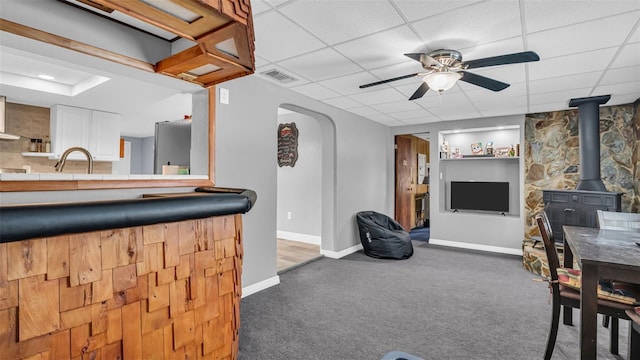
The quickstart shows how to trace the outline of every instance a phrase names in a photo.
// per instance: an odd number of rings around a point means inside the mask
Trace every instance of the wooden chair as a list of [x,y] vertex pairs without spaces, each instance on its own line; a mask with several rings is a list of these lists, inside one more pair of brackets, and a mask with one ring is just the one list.
[[640,354],[640,307],[635,310],[627,310],[626,313],[630,317],[632,321],[631,326],[629,332],[629,350],[630,354],[629,359],[638,358],[631,355],[635,355]]
[[[550,277],[548,280],[552,296],[552,321],[544,359],[550,360],[554,349],[558,330],[561,306],[567,306],[571,308],[580,308],[580,292],[560,284],[558,276],[558,268],[560,268],[560,263],[549,221],[544,212],[535,217],[543,242],[548,261]],[[631,320],[624,311],[633,309],[633,306],[608,300],[598,299],[598,305],[597,312],[600,314],[611,316],[612,320],[610,332],[610,350],[612,354],[618,354],[618,319]]]
[[597,210],[597,217],[598,227],[602,229],[621,230],[636,230],[640,229],[640,214],[636,213],[614,212],[609,211]]

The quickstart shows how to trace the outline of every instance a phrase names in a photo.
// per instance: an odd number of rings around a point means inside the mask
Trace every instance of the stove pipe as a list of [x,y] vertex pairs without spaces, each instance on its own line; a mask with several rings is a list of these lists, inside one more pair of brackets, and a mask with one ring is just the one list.
[[571,99],[569,103],[569,107],[578,107],[579,114],[578,118],[579,140],[580,180],[575,190],[598,191],[606,192],[607,191],[601,179],[600,164],[599,108],[599,105],[607,103],[612,95],[597,96]]

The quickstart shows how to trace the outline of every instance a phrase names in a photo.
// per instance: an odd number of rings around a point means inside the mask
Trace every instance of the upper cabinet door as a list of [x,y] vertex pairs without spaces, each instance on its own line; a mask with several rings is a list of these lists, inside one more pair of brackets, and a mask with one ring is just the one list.
[[[87,109],[57,105],[51,107],[51,114],[50,131],[52,138],[52,150],[55,158],[59,158],[66,149],[73,147],[82,147],[89,150],[89,145],[91,126],[91,110]],[[85,156],[81,153],[75,152],[69,155],[68,159],[77,160],[86,160]]]
[[96,161],[119,161],[120,157],[119,139],[120,137],[120,114],[96,111],[92,111],[92,125],[90,147],[90,151]]

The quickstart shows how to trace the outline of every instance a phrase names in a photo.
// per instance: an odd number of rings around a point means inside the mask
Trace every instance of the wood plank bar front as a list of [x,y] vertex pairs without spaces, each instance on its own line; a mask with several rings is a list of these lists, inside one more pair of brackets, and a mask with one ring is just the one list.
[[242,229],[241,215],[237,214],[176,222],[26,240],[0,244],[0,359],[111,359],[136,360],[144,358],[163,359],[236,359],[238,348],[239,311],[241,293]]

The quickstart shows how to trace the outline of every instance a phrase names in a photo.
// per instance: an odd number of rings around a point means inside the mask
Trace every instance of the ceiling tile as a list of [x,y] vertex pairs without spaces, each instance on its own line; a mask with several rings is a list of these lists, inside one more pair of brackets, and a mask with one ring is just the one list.
[[362,1],[295,1],[282,6],[278,10],[297,23],[302,24],[312,33],[330,45],[378,32],[402,24],[403,20],[389,2],[385,0],[366,1],[366,7]]
[[[605,48],[622,44],[625,40],[638,19],[638,14],[626,14],[602,19],[601,19],[536,33],[527,35],[528,47],[532,49],[539,49],[537,52],[543,60],[559,56],[595,50]],[[607,32],[602,30],[607,28]]]
[[370,91],[366,93],[350,95],[349,97],[354,100],[366,105],[372,105],[390,102],[405,100],[403,95],[397,91],[391,88],[386,88],[384,89]]
[[478,44],[486,43],[518,36],[522,34],[520,18],[519,1],[492,1],[483,2],[457,9],[412,23],[413,26],[427,43],[425,45],[432,50],[443,47],[448,48],[463,48]]
[[576,74],[595,71],[603,71],[611,61],[617,50],[616,47],[600,50],[554,58],[528,64],[529,70],[529,79],[534,80],[552,78],[560,76]]
[[269,12],[255,17],[254,22],[256,42],[255,43],[255,54],[270,61],[276,61],[288,58],[316,50],[325,46],[323,43],[286,18],[276,12]]
[[549,112],[565,110],[569,109],[568,106],[568,102],[569,98],[565,101],[559,102],[555,102],[543,104],[531,105],[529,107],[529,113]]
[[[510,104],[509,99],[521,98],[526,99],[526,83],[523,82],[519,83],[514,83],[506,89],[498,92],[496,92],[473,85],[467,84],[460,84],[464,86],[465,92],[470,101],[474,103],[480,102],[489,104],[492,106],[499,105]],[[467,90],[467,87],[473,87],[473,90]]]
[[315,99],[322,100],[338,96],[340,95],[328,89],[314,83],[309,84],[295,87],[291,87],[291,90],[295,91],[299,93],[303,94]]
[[420,110],[416,110],[399,112],[393,112],[389,113],[389,115],[398,120],[407,121],[405,120],[416,119],[420,119],[432,117],[434,116],[431,114],[426,110],[421,108]]
[[480,0],[470,1],[472,0],[452,1],[427,1],[405,0],[395,0],[395,2],[398,7],[407,20],[411,22],[420,19],[443,13],[454,9],[467,6]]
[[527,108],[526,104],[524,105],[515,107],[511,106],[496,106],[489,109],[481,109],[480,112],[483,117],[492,117],[499,116],[516,115],[523,114],[527,113]]
[[266,3],[260,0],[251,0],[251,10],[254,16],[264,12],[272,9],[273,8]]
[[601,80],[599,85],[608,85],[620,83],[632,82],[636,82],[640,84],[640,65],[611,69],[607,70]]
[[408,26],[403,26],[365,37],[335,46],[335,49],[351,59],[357,62],[366,69],[370,69],[396,63],[405,62],[408,58],[402,54],[413,52],[414,49],[422,45],[421,41],[418,39]]
[[328,48],[304,55],[285,61],[279,62],[279,65],[305,77],[313,81],[319,81],[325,79],[332,78],[355,73],[362,70],[360,67],[349,60],[332,49]]
[[590,87],[596,86],[595,85],[602,74],[602,70],[593,72],[561,76],[539,80],[529,81],[529,90],[530,94],[537,94],[549,92],[553,92]]
[[639,27],[635,29],[635,31],[630,37],[627,42],[628,43],[640,42],[640,27]]
[[640,82],[627,82],[625,83],[608,85],[604,85],[596,87],[593,92],[594,95],[609,94],[615,94],[619,95],[626,94],[635,94],[636,98],[640,98]]
[[366,117],[377,122],[386,123],[394,122],[399,121],[393,118],[388,115],[384,114],[379,114],[375,115],[370,115]]
[[442,121],[441,119],[435,116],[431,115],[432,116],[421,118],[407,119],[401,120],[408,125],[413,125],[429,123],[437,122]]
[[346,97],[338,97],[336,98],[323,100],[323,103],[324,102],[330,105],[343,109],[349,109],[353,108],[360,107],[363,105],[359,103]]
[[631,104],[638,100],[638,92],[631,94],[622,94],[620,95],[616,94],[612,94],[611,99],[611,100],[607,103],[612,105],[627,104]]
[[596,19],[603,17],[627,12],[640,9],[640,2],[635,0],[613,1],[598,1],[580,2],[574,1],[540,0],[538,1],[523,1],[527,30],[529,32],[533,32]]
[[402,112],[404,111],[417,110],[421,109],[421,107],[413,102],[407,99],[403,99],[403,100],[395,102],[381,104],[371,105],[371,107],[383,113]]
[[358,86],[380,80],[367,72],[360,72],[358,73],[352,74],[336,78],[317,82],[321,85],[338,93],[345,95],[350,95],[360,93],[366,93],[375,89],[370,88],[360,89]]
[[260,56],[255,56],[255,66],[256,68],[260,68],[265,66],[270,63],[268,61],[264,59],[259,57]]
[[630,44],[623,47],[621,51],[616,57],[616,58],[612,64],[612,67],[624,67],[629,66],[640,65],[640,43],[633,43],[635,44]]
[[366,106],[365,107],[351,108],[349,111],[358,115],[365,116],[378,115],[381,113],[380,112],[370,107]]
[[402,121],[396,120],[392,120],[394,121],[381,121],[380,123],[387,126],[392,127],[403,126],[408,125]]
[[263,0],[267,3],[274,7],[277,7],[292,0]]
[[548,92],[540,94],[535,94],[530,96],[529,101],[530,105],[536,105],[550,103],[555,102],[564,101],[568,103],[570,99],[575,98],[586,97],[596,95],[600,95],[592,93],[592,88],[590,87],[588,88],[576,89],[572,89],[563,91],[555,92]]

